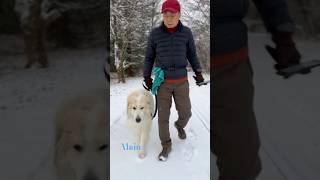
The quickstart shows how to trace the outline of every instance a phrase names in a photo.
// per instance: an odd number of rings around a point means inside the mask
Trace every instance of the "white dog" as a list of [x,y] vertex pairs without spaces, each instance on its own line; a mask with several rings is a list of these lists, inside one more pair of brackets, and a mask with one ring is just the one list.
[[151,93],[143,89],[139,90],[137,90],[133,92],[128,96],[127,101],[127,110],[128,124],[135,134],[137,143],[139,147],[139,151],[138,152],[139,158],[144,158],[146,155],[146,145],[148,141],[149,137],[150,129],[151,131],[152,118],[154,111],[154,101],[152,96]]
[[62,105],[57,113],[56,120],[56,125],[55,152],[54,163],[56,171],[57,180],[103,180],[107,179],[107,156],[108,144],[107,115],[107,99],[109,95],[103,90],[97,90],[89,91],[67,101]]

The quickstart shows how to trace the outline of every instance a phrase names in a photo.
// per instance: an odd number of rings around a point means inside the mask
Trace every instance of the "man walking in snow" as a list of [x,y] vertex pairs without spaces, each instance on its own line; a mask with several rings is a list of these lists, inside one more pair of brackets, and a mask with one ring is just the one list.
[[187,71],[186,67],[189,61],[196,76],[194,76],[197,84],[198,84],[204,81],[201,72],[201,67],[197,58],[196,49],[191,30],[180,22],[180,3],[176,0],[166,0],[162,5],[163,22],[160,26],[153,29],[149,36],[148,46],[144,62],[144,81],[149,90],[152,88],[152,82],[151,73],[154,62],[155,62],[155,66],[161,68],[164,72],[164,81],[160,86],[157,92],[158,104],[158,118],[159,132],[162,148],[163,148],[158,157],[159,161],[166,161],[171,150],[171,140],[169,130],[169,125],[170,109],[172,102],[172,96],[174,99],[179,118],[175,123],[176,128],[180,139],[186,139],[186,134],[184,130],[191,116],[191,105],[189,95],[189,85],[187,77]]
[[[210,4],[214,9],[212,18],[211,31],[213,34],[211,42],[211,68],[214,85],[211,89],[211,101],[212,127],[211,136],[212,144],[211,151],[217,156],[217,164],[219,171],[219,180],[254,180],[259,174],[262,168],[260,159],[258,153],[260,145],[260,141],[253,106],[254,87],[253,84],[253,72],[248,56],[247,29],[245,24],[242,20],[248,12],[249,0],[215,0]],[[272,35],[272,40],[276,46],[272,51],[273,57],[276,63],[274,67],[278,70],[300,63],[300,55],[295,46],[292,36],[294,29],[293,21],[289,15],[288,9],[285,0],[253,0],[261,15],[267,29]]]

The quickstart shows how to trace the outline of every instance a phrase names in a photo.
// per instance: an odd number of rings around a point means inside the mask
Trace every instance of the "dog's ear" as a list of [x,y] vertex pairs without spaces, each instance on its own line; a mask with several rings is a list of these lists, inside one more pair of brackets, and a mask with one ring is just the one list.
[[127,105],[127,114],[128,118],[131,118],[132,117],[130,109],[131,107],[130,106],[130,102],[128,100]]
[[[146,116],[148,115],[148,118],[150,113],[152,118],[152,113],[150,107],[148,107],[150,106],[146,107],[143,109],[145,117]],[[149,104],[148,102],[147,104]]]

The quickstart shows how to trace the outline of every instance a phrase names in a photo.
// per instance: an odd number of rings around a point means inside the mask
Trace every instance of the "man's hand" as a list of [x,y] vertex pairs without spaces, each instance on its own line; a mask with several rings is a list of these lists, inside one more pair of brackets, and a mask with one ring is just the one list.
[[300,63],[301,56],[297,49],[296,48],[294,43],[292,39],[292,33],[290,32],[274,32],[272,35],[272,39],[275,44],[276,44],[276,48],[267,45],[266,48],[269,53],[276,62],[275,66],[274,66],[276,70],[280,70],[286,68],[290,66],[295,65]]
[[204,81],[204,79],[201,73],[202,72],[195,72],[196,76],[193,76],[195,80],[197,85],[200,86],[199,83],[205,82]]
[[148,91],[152,89],[153,79],[149,77],[145,77],[144,79],[145,85],[146,85],[148,89],[147,88]]

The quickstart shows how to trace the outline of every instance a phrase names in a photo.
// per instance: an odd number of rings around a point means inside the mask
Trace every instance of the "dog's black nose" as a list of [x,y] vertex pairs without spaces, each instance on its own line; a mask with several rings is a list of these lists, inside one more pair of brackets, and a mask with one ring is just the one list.
[[141,118],[139,117],[137,117],[136,120],[137,123],[141,122]]

